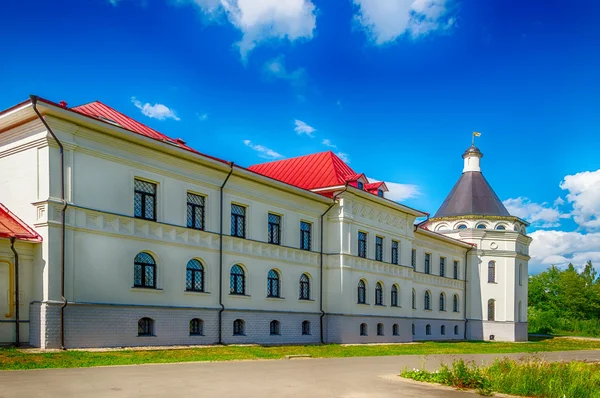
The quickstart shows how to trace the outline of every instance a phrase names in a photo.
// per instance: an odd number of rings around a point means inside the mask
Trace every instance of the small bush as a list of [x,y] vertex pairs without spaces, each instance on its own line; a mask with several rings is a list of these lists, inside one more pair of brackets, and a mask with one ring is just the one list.
[[420,381],[434,382],[458,388],[465,388],[476,389],[481,395],[490,395],[493,391],[508,394],[535,397],[560,398],[568,397],[587,398],[600,398],[600,364],[596,363],[573,362],[565,363],[550,363],[535,359],[530,359],[521,362],[508,359],[497,360],[490,367],[479,367],[472,363],[466,363],[462,360],[454,361],[451,367],[443,364],[439,371],[431,372],[416,369],[402,371],[401,376]]

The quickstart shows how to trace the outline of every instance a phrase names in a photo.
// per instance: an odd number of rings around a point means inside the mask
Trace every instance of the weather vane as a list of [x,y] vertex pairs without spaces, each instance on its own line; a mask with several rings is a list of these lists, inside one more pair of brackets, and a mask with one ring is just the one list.
[[474,143],[475,137],[480,137],[481,135],[481,133],[479,132],[473,132],[472,135],[472,146],[474,146]]

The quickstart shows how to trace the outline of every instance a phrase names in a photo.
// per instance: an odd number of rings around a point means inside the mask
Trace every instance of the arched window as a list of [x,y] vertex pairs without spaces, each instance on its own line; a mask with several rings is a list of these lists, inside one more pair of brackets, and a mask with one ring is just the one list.
[[431,325],[427,324],[426,327],[426,335],[431,335]]
[[267,289],[267,297],[280,297],[280,276],[279,274],[276,270],[272,269],[268,272]]
[[192,335],[199,335],[199,336],[203,335],[203,322],[200,318],[195,318],[190,320],[189,325],[189,334]]
[[440,293],[439,302],[439,310],[442,311],[446,311],[445,300],[445,295],[442,291],[442,293]]
[[458,294],[454,294],[453,299],[453,311],[455,312],[459,312],[459,298]]
[[245,334],[245,323],[244,321],[240,319],[236,319],[233,323],[233,335],[236,336],[240,336]]
[[459,329],[458,325],[455,325],[454,328],[454,335],[458,335],[459,333]]
[[383,323],[378,323],[377,326],[377,335],[379,336],[383,336],[384,334],[384,327]]
[[270,322],[270,334],[273,335],[280,335],[280,322],[276,320],[274,320]]
[[440,331],[441,335],[446,335],[446,327],[445,325],[441,325],[441,327]]
[[134,264],[134,287],[152,288],[156,288],[156,263],[153,257],[149,254],[145,252],[141,252],[135,257]]
[[241,266],[236,264],[231,268],[230,275],[230,294],[241,295],[245,295],[245,273]]
[[310,325],[311,327],[310,321],[306,320],[302,322],[302,335],[309,335],[311,334],[310,329]]
[[518,277],[518,281],[520,286],[522,286],[523,267],[523,264],[519,264]]
[[393,284],[391,290],[391,306],[396,307],[398,306],[398,288],[396,284]]
[[427,310],[431,310],[431,293],[428,291],[426,291],[424,297],[424,309]]
[[394,324],[393,327],[393,334],[394,336],[398,336],[399,334],[399,326],[398,324]]
[[503,225],[497,225],[496,228],[496,230],[504,230],[507,228]]
[[412,335],[414,336],[416,332],[415,330],[415,326],[416,325],[412,324]]
[[154,334],[154,320],[150,318],[146,317],[144,317],[138,320],[138,336],[153,336]]
[[368,334],[367,325],[366,323],[362,323],[360,326],[360,335],[363,336],[367,336]]
[[204,268],[200,262],[196,259],[192,259],[187,263],[186,272],[186,290],[193,291],[204,292]]
[[301,275],[299,283],[299,299],[304,300],[310,300],[310,277],[305,273]]
[[458,225],[457,229],[465,229],[468,227],[464,224],[459,224],[461,225]]
[[358,303],[361,304],[366,304],[366,286],[365,281],[361,279],[358,284]]
[[416,309],[416,294],[415,289],[412,289],[412,309]]
[[489,299],[488,302],[488,321],[495,321],[495,300],[493,299]]
[[522,322],[522,303],[523,302],[519,301],[518,306],[517,322]]
[[488,264],[488,283],[495,283],[496,281],[496,265],[495,261],[490,261]]
[[486,225],[484,224],[479,224],[475,227],[478,229],[486,229]]
[[377,282],[375,289],[375,305],[383,305],[383,288],[381,283],[379,282]]

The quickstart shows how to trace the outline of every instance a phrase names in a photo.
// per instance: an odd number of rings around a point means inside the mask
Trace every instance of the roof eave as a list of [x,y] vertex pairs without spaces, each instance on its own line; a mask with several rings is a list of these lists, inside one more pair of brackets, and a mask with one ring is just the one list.
[[428,216],[428,213],[417,210],[412,208],[393,201],[389,199],[378,196],[366,191],[357,188],[349,185],[347,191],[352,193],[360,197],[367,199],[373,200],[381,204],[412,215],[418,218]]

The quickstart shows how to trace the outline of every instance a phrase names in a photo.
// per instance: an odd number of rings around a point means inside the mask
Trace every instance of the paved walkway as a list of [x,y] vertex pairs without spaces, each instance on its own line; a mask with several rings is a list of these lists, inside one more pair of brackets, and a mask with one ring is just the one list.
[[[331,397],[352,398],[375,397],[379,398],[400,397],[475,397],[469,393],[401,380],[396,376],[402,368],[425,367],[433,371],[442,362],[448,363],[457,358],[462,358],[480,363],[490,363],[494,358],[506,356],[520,359],[524,354],[496,354],[492,355],[447,355],[379,357],[222,362],[149,365],[87,368],[83,369],[61,369],[0,372],[0,397],[56,397],[67,398],[176,397],[184,396],[261,398],[266,397],[288,398],[297,397]],[[600,361],[600,350],[545,353],[537,355],[551,361],[566,360]]]

